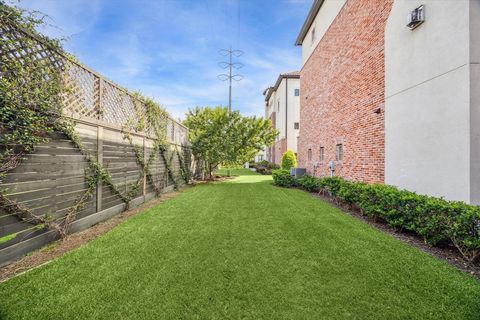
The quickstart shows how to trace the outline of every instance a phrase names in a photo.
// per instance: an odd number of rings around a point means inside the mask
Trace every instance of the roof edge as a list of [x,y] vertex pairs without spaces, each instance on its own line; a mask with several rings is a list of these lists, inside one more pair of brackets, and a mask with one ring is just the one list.
[[300,46],[302,45],[308,31],[313,23],[314,20],[325,0],[315,0],[311,8],[298,36],[296,40],[295,45]]
[[267,87],[269,88],[265,89],[264,94],[267,93],[265,99],[265,101],[268,101],[274,91],[277,91],[278,87],[279,87],[282,80],[285,79],[291,78],[298,79],[300,78],[300,74],[299,71],[292,71],[294,72],[284,73],[279,75],[275,84],[273,87]]

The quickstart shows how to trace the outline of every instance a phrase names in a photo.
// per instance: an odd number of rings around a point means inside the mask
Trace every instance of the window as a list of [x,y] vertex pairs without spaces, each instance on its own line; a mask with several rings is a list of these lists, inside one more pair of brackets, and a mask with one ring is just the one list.
[[319,159],[322,163],[324,160],[324,147],[320,147],[319,154]]
[[308,161],[311,161],[312,159],[312,149],[308,149],[308,151],[307,155]]
[[294,125],[294,129],[299,129],[299,122],[295,122]]
[[336,147],[336,160],[338,161],[342,161],[343,159],[343,144],[337,144]]
[[311,35],[311,45],[312,47],[316,39],[315,28],[315,26],[312,30]]
[[280,101],[277,101],[277,110],[279,113],[280,109]]
[[300,93],[299,89],[294,89],[294,96],[299,96],[300,94]]

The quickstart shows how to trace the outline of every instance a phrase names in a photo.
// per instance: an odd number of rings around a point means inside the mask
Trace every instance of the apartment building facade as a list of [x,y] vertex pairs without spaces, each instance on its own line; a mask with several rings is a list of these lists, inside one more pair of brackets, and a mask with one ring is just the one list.
[[302,48],[300,127],[298,152],[299,166],[307,168],[308,172],[317,176],[338,175],[347,179],[376,183],[387,183],[421,193],[479,204],[480,198],[480,0],[315,0],[296,41]]
[[271,120],[273,125],[279,132],[275,144],[265,149],[265,159],[270,162],[280,164],[282,155],[289,149],[297,153],[298,143],[297,143],[300,125],[300,73],[297,71],[287,73],[280,74],[274,86],[266,89],[263,93],[265,97],[265,118]]

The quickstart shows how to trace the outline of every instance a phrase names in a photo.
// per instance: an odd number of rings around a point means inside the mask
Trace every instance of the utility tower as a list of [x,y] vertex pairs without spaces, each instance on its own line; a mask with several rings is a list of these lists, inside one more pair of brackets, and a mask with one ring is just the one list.
[[228,103],[229,112],[231,112],[232,90],[232,80],[239,81],[243,79],[243,75],[239,74],[233,74],[234,69],[239,69],[243,67],[243,63],[235,62],[233,60],[234,57],[239,57],[244,53],[240,50],[233,50],[230,46],[230,49],[223,49],[218,52],[223,56],[228,57],[228,62],[223,61],[218,64],[223,69],[227,69],[229,70],[228,74],[224,73],[217,76],[218,79],[222,81],[229,81],[229,105]]

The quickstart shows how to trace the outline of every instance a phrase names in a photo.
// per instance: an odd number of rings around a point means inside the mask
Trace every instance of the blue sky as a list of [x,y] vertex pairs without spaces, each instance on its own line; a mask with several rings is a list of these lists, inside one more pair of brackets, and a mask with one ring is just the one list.
[[234,84],[232,106],[246,115],[263,115],[264,100],[262,93],[265,88],[274,83],[279,73],[298,70],[301,63],[301,49],[293,45],[313,0],[123,0],[22,0],[18,6],[47,13],[51,25],[41,31],[49,35],[67,37],[65,48],[76,56],[84,63],[119,84],[133,90],[137,90],[161,103],[173,116],[183,118],[187,109],[197,106],[207,106],[228,105],[228,84],[218,80],[217,75],[223,71],[217,64],[223,58],[217,50],[231,46],[244,51],[244,55],[238,59],[246,66],[238,71],[246,77],[240,82]]

